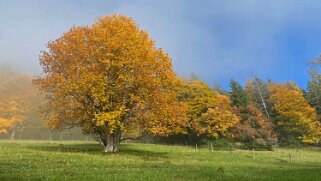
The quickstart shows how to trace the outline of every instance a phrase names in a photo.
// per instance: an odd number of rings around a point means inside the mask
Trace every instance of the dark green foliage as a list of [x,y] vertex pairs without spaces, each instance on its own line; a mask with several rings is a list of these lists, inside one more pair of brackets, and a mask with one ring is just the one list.
[[321,69],[321,55],[319,55],[316,59],[308,61],[309,67],[310,81],[309,79],[306,95],[306,97],[309,103],[316,109],[317,113],[320,117],[321,120],[321,73],[320,75]]
[[230,83],[230,84],[231,89],[230,96],[233,106],[238,107],[246,107],[248,103],[248,97],[242,86],[239,83],[232,79]]
[[313,77],[308,83],[308,86],[306,94],[306,97],[308,101],[316,110],[319,116],[320,114],[321,116],[321,77],[319,76],[315,76],[317,77]]
[[208,142],[208,145],[209,149],[214,150],[224,150],[231,151],[236,149],[236,146],[234,141],[224,138],[222,138],[212,141]]
[[280,141],[280,146],[285,147],[283,146],[289,147],[287,146],[294,147],[303,145],[301,141],[299,140],[298,139],[299,136],[297,134],[289,132],[286,133],[282,132],[283,133],[279,135],[281,135],[280,138],[279,143]]
[[151,141],[152,143],[161,144],[181,145],[193,146],[195,146],[195,144],[201,145],[205,145],[207,141],[203,138],[199,136],[192,130],[188,129],[187,134],[179,134],[168,136],[154,136]]

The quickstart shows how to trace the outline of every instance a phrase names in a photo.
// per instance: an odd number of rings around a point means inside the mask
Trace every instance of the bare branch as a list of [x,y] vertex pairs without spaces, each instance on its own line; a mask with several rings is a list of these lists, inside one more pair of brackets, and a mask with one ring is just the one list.
[[142,135],[138,137],[134,138],[135,137],[129,137],[123,138],[119,141],[132,140],[136,140],[144,137],[148,135],[147,134],[143,134],[145,135]]

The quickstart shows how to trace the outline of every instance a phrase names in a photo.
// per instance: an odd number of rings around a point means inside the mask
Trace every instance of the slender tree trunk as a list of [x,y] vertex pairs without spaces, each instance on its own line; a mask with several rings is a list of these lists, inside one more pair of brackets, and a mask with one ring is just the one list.
[[53,132],[49,131],[49,139],[51,142],[52,138],[52,133]]
[[11,135],[10,138],[12,140],[14,140],[15,133],[15,129],[12,129]]
[[60,141],[64,140],[63,139],[63,134],[64,133],[60,132],[59,137]]
[[262,101],[263,107],[265,111],[267,118],[270,119],[270,115],[269,115],[265,101],[263,97],[260,89],[258,85],[257,88],[257,89],[259,93],[259,95]]
[[121,134],[116,134],[115,136],[114,134],[113,148],[114,152],[119,152],[119,147],[121,138]]
[[19,137],[20,141],[22,139],[23,133],[25,128],[24,125],[21,129]]

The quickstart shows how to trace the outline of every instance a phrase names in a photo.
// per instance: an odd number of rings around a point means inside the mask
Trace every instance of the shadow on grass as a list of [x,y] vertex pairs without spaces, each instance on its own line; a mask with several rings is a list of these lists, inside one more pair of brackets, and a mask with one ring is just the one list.
[[152,151],[141,148],[135,146],[135,144],[121,144],[120,150],[120,154],[123,155],[128,155],[137,156],[145,159],[146,160],[154,160],[158,158],[164,159],[162,158],[167,158],[169,153],[167,152],[156,151]]
[[[33,146],[27,146],[28,149],[57,153],[68,153],[75,154],[72,158],[67,157],[61,158],[58,156],[54,157],[50,154],[41,154],[38,157],[37,152],[19,152],[19,154],[12,154],[17,157],[6,157],[5,155],[16,149],[14,148],[5,152],[0,160],[0,180],[101,180],[207,180],[245,180],[264,180],[268,181],[289,180],[301,181],[306,180],[320,180],[321,176],[321,167],[319,162],[312,162],[297,163],[294,158],[293,163],[274,161],[269,163],[268,159],[261,163],[259,157],[254,161],[261,164],[241,164],[249,159],[222,162],[224,156],[219,163],[214,161],[217,159],[208,159],[208,161],[199,161],[195,158],[189,157],[180,152],[169,152],[157,149],[151,145],[121,144],[121,151],[115,159],[97,159],[96,157],[92,159],[82,159],[78,161],[73,161],[78,158],[78,154],[84,153],[101,156],[104,155],[100,146],[95,143],[81,143],[77,144],[73,143],[58,143],[38,144],[33,144]],[[170,159],[170,154],[181,157],[179,161]],[[128,161],[126,156],[133,156],[139,158],[136,160]],[[145,163],[138,159],[142,159],[149,160]],[[195,152],[195,157],[199,153]],[[45,170],[41,171],[42,166]],[[44,164],[39,166],[40,163]],[[88,167],[83,166],[88,165]]]
[[163,158],[167,157],[168,152],[150,151],[142,148],[136,147],[138,145],[132,144],[121,144],[120,147],[120,152],[118,153],[109,153],[107,154],[103,152],[102,147],[98,144],[92,143],[66,144],[60,144],[56,143],[58,144],[39,145],[30,147],[28,148],[40,151],[58,152],[67,153],[83,153],[97,155],[106,155],[115,154],[124,155],[135,156],[140,157],[147,160],[158,158]]
[[101,151],[101,147],[98,146],[100,145],[94,144],[60,144],[56,143],[58,144],[39,145],[34,146],[30,146],[29,148],[41,151],[59,152],[70,153],[89,153],[96,154],[100,152]]

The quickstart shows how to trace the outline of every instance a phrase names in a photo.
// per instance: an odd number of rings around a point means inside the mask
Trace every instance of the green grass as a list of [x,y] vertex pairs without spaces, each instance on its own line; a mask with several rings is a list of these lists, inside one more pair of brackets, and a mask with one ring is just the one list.
[[[115,154],[103,154],[98,144],[91,142],[70,142],[28,141],[0,141],[0,180],[101,180],[179,180],[183,181],[188,180],[270,180],[321,180],[321,151],[319,148],[291,149],[278,149],[272,152],[266,151],[255,152],[256,155],[254,159],[251,151],[240,150],[232,151],[212,151],[205,149],[197,149],[189,147],[179,146],[170,146],[147,144],[121,144],[121,153]],[[292,163],[290,163],[289,154],[292,156]]]

